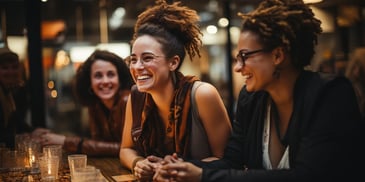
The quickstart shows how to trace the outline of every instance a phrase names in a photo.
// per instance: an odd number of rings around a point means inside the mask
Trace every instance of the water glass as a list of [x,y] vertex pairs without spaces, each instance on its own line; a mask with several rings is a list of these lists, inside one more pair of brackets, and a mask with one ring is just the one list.
[[63,166],[62,159],[62,145],[48,145],[44,147],[43,148],[43,154],[49,156],[57,156],[59,160],[59,167],[61,170]]
[[73,176],[71,180],[73,182],[92,182],[99,178],[100,170],[95,168],[94,166],[87,165],[86,167],[82,168],[75,168]]
[[54,181],[59,178],[58,177],[59,163],[59,159],[57,156],[53,156],[43,155],[38,158],[42,181]]
[[75,169],[82,168],[86,168],[87,164],[87,155],[85,154],[70,154],[72,155],[68,155],[68,162],[70,171],[71,179],[73,179],[73,176]]

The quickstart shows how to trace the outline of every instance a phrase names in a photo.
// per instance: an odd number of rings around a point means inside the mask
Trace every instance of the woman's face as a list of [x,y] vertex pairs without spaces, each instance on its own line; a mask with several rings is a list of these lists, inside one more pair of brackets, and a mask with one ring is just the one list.
[[20,63],[15,61],[13,62],[7,62],[0,64],[0,83],[6,87],[10,87],[15,86],[18,84],[19,84],[20,78]]
[[146,92],[150,93],[160,89],[164,89],[166,85],[170,82],[170,71],[172,71],[170,66],[170,62],[166,58],[161,49],[161,45],[156,39],[151,36],[144,35],[137,38],[132,46],[132,50],[130,60],[130,71],[133,78],[134,79],[139,91]]
[[101,99],[103,103],[113,103],[115,94],[118,92],[120,86],[117,68],[110,62],[102,60],[97,60],[92,64],[91,69],[91,87],[95,95]]
[[243,31],[240,35],[237,47],[237,50],[239,50],[238,60],[234,65],[234,71],[240,73],[245,79],[246,88],[248,92],[263,90],[267,90],[274,78],[273,73],[275,69],[274,60],[273,54],[269,51],[262,50],[263,46],[259,44],[257,35],[249,31]]

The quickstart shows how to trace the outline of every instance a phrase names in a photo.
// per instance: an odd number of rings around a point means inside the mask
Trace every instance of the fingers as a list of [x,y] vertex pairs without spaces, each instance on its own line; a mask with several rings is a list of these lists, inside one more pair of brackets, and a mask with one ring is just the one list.
[[179,159],[178,155],[176,154],[178,153],[173,153],[173,155],[172,155],[175,159]]
[[37,136],[35,137],[40,136],[41,136],[45,134],[50,132],[50,130],[45,128],[39,128],[35,129],[32,133],[32,136]]
[[135,167],[134,170],[134,174],[137,179],[141,180],[145,180],[152,179],[152,176],[155,174],[151,171],[145,170],[141,168],[137,167]]
[[166,182],[171,182],[171,179],[168,174],[167,171],[162,170],[158,170],[153,177],[153,181]]
[[40,137],[40,141],[43,146],[45,145],[49,145],[50,143],[49,138],[47,134],[48,133],[44,134]]
[[153,163],[149,162],[149,160],[147,159],[143,159],[145,160],[138,161],[135,166],[134,170],[134,174],[137,179],[141,181],[145,181],[145,180],[149,181],[153,178],[155,171],[155,167],[154,169]]
[[175,160],[173,156],[167,155],[169,156],[165,156],[164,160],[164,164],[170,163],[174,163],[176,159]]
[[159,157],[151,155],[152,156],[149,156],[147,157],[148,161],[153,163],[162,161],[163,159]]
[[185,170],[183,171],[187,170],[187,167],[185,163],[180,162],[178,163],[171,163],[167,164],[162,167],[163,169],[169,171],[170,173],[174,171],[180,171]]
[[169,155],[165,156],[164,161],[166,162],[163,164],[170,163],[182,162],[183,160],[180,158],[178,156],[175,152],[173,155]]
[[154,182],[155,181],[164,182],[172,182],[176,181],[176,176],[175,176],[177,172],[178,171],[174,172],[173,172],[165,170],[161,167],[157,169],[153,177]]

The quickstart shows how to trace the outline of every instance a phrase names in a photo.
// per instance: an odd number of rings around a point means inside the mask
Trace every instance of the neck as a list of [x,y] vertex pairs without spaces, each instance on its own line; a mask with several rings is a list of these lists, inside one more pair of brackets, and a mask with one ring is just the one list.
[[172,84],[167,84],[166,87],[162,88],[161,88],[156,92],[154,92],[150,93],[156,105],[158,110],[161,117],[165,118],[165,115],[167,119],[170,110],[170,106],[174,95],[174,88]]
[[273,101],[277,106],[291,104],[293,101],[293,97],[295,84],[298,77],[300,73],[299,71],[292,69],[293,70],[282,71],[279,78],[275,79],[277,80],[271,84],[271,87],[266,90],[270,95]]
[[109,99],[107,100],[103,100],[102,102],[105,106],[107,108],[110,110],[111,110],[114,104],[114,99]]
[[294,97],[293,99],[295,83],[300,73],[301,72],[295,71],[285,71],[287,72],[282,72],[280,76],[277,81],[273,84],[272,88],[268,90],[269,93],[273,101],[273,104],[275,104],[277,113],[277,117],[275,119],[277,123],[276,124],[277,132],[279,136],[283,137],[285,135],[293,110]]

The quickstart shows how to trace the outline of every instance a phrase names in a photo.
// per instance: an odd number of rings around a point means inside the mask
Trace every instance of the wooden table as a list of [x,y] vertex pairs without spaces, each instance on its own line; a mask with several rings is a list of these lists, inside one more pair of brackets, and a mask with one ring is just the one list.
[[105,178],[109,181],[116,182],[116,181],[113,177],[113,176],[126,175],[131,174],[130,170],[128,170],[121,165],[119,159],[117,158],[96,158],[88,157],[87,162],[88,165],[90,165],[94,166],[99,169],[100,169]]
[[[87,157],[87,164],[94,166],[101,171],[101,172],[106,179],[111,182],[119,182],[112,177],[114,176],[131,175],[131,172],[123,167],[120,163],[119,158],[98,157],[100,158],[92,157]],[[23,169],[16,170],[0,169],[0,182],[7,182],[11,181],[18,182],[16,181],[29,182],[36,182],[40,181],[40,173],[31,174],[29,170],[21,170]],[[60,168],[59,175],[60,179],[56,182],[69,182],[71,181],[68,164],[67,160],[63,160],[63,166],[61,170]],[[127,180],[131,182],[135,180]]]

